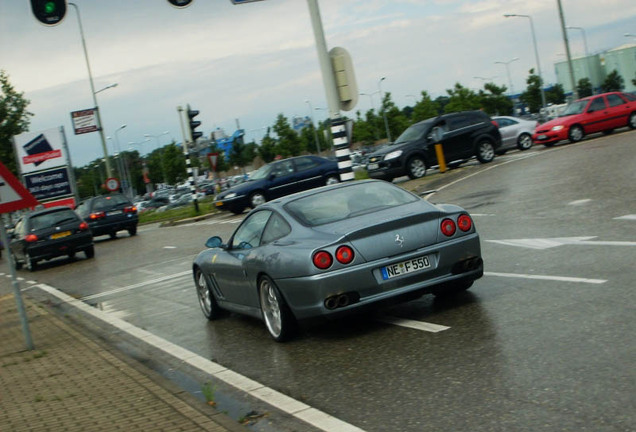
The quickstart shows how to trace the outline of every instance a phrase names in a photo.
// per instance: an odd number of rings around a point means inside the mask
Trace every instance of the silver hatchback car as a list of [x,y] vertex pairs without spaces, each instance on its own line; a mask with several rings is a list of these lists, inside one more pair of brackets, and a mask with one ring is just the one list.
[[536,127],[539,122],[532,120],[527,120],[515,117],[507,116],[496,116],[491,119],[497,123],[502,137],[502,145],[497,152],[499,154],[503,154],[507,151],[516,148],[522,151],[530,149],[533,144],[532,136]]

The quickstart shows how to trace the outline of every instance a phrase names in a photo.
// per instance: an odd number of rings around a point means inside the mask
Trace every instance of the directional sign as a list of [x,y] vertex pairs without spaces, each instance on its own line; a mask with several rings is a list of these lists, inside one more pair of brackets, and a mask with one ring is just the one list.
[[523,247],[533,249],[546,249],[566,245],[602,246],[636,246],[636,242],[632,241],[610,241],[592,240],[597,237],[564,237],[562,238],[513,239],[503,240],[487,240],[488,242],[512,246]]
[[38,205],[38,201],[33,196],[4,165],[0,161],[0,213],[6,213]]

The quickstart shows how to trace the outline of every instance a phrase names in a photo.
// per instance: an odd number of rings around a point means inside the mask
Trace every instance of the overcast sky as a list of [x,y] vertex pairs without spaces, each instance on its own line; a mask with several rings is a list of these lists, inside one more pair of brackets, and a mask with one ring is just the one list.
[[[250,140],[259,140],[280,112],[289,118],[310,115],[309,100],[314,109],[315,120],[326,118],[326,99],[306,0],[267,0],[233,6],[229,0],[194,0],[188,8],[176,9],[165,0],[73,0],[79,7],[96,91],[116,82],[118,86],[97,94],[106,135],[115,138],[115,131],[124,124],[128,125],[116,134],[122,150],[130,148],[129,142],[143,142],[145,134],[159,136],[160,145],[183,140],[176,106],[190,105],[201,112],[198,118],[205,136],[218,127],[231,134],[239,124]],[[536,66],[529,19],[503,17],[504,13],[532,15],[545,82],[555,83],[554,62],[563,61],[565,52],[556,0],[318,0],[328,48],[345,47],[352,56],[360,92],[370,93],[378,91],[379,78],[387,77],[381,84],[383,92],[389,92],[399,107],[412,104],[424,89],[434,98],[443,94],[457,82],[476,90],[484,85],[481,76],[508,87],[506,66],[494,63],[520,59],[509,64],[514,91],[523,91],[529,69]],[[82,166],[103,155],[98,133],[73,135],[70,112],[94,106],[82,47],[77,16],[71,5],[63,22],[55,27],[42,26],[32,15],[29,0],[0,0],[0,68],[8,73],[12,84],[30,100],[31,132],[64,125],[74,166]],[[636,0],[562,0],[567,25],[584,28],[590,54],[636,42],[625,33],[636,34]],[[570,33],[570,48],[574,57],[584,54],[583,33],[573,29]],[[381,102],[377,94],[371,98],[362,95],[355,110],[345,114],[353,117],[356,110],[365,111]],[[135,148],[146,153],[157,147],[157,138]],[[113,138],[108,143],[110,154],[116,150]]]

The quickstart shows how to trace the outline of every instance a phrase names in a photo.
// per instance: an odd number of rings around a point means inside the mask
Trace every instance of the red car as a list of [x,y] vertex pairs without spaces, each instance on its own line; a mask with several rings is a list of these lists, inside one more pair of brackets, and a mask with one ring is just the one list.
[[536,126],[533,138],[535,143],[550,147],[559,141],[568,139],[571,143],[578,142],[587,134],[598,132],[609,134],[616,128],[628,126],[632,129],[636,129],[636,95],[622,92],[610,92],[577,100],[569,104],[560,116],[550,121]]

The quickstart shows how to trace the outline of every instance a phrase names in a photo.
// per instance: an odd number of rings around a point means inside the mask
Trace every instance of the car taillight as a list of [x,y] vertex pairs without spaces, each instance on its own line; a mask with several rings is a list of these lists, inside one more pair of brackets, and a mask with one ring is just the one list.
[[322,270],[329,268],[333,262],[333,258],[328,252],[324,251],[317,251],[313,256],[313,262],[316,267]]
[[137,212],[137,208],[134,206],[128,206],[123,209],[124,213],[133,213],[133,214]]
[[30,243],[32,242],[36,242],[38,239],[37,235],[33,234],[28,234],[30,235],[25,236],[25,241]]
[[496,121],[492,120],[491,119],[491,123],[498,128],[499,128],[499,125]]
[[458,217],[457,224],[460,230],[465,232],[469,231],[472,227],[472,220],[469,215],[465,214],[463,214]]
[[89,215],[89,219],[94,220],[100,219],[105,217],[105,212],[94,212]]
[[354,256],[354,252],[353,251],[350,247],[346,246],[340,246],[336,251],[336,257],[337,261],[343,264],[348,264],[353,261]]
[[89,228],[88,224],[84,221],[80,223],[79,228],[82,231],[89,229]]
[[456,230],[456,226],[455,222],[451,219],[447,218],[447,219],[442,220],[440,228],[443,234],[450,237],[454,234]]

